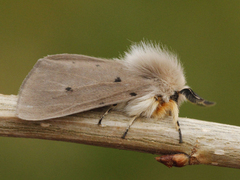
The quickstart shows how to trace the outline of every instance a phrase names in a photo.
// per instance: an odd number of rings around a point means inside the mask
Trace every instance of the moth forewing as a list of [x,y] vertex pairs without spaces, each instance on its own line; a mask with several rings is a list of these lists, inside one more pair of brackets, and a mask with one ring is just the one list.
[[24,81],[20,89],[17,107],[17,116],[22,119],[29,120],[43,120],[53,118],[60,117],[101,107],[127,101],[139,97],[144,94],[149,85],[152,83],[152,80],[143,78],[138,78],[129,71],[127,71],[122,63],[114,60],[106,60],[79,55],[71,54],[64,54],[60,55],[51,55],[39,60]]

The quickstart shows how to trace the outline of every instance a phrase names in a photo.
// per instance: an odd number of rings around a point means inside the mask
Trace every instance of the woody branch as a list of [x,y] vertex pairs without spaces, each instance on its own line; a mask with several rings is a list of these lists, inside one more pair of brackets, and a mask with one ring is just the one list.
[[0,95],[0,136],[13,137],[32,138],[63,141],[121,149],[138,151],[155,154],[161,154],[163,158],[157,157],[156,159],[164,163],[168,166],[182,166],[187,165],[202,164],[226,167],[235,168],[240,168],[240,127],[191,119],[185,118],[179,118],[180,123],[183,136],[183,143],[179,144],[179,136],[170,118],[162,120],[158,120],[143,118],[138,118],[131,127],[125,139],[121,139],[122,133],[124,132],[130,118],[126,116],[122,113],[113,111],[106,116],[102,122],[101,126],[97,125],[99,119],[103,113],[101,109],[81,113],[61,118],[42,121],[26,121],[16,118],[15,113],[17,100],[17,96],[13,95]]

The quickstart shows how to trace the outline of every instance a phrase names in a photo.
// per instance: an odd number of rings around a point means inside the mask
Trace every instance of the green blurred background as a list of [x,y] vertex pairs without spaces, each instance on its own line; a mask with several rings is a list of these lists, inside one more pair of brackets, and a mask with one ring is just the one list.
[[[17,94],[22,81],[38,59],[50,54],[63,53],[73,53],[110,58],[117,57],[126,50],[132,41],[137,42],[143,39],[153,40],[165,44],[176,52],[184,65],[189,85],[200,95],[208,100],[217,101],[217,106],[210,108],[202,108],[186,103],[181,107],[180,116],[240,126],[239,115],[239,105],[240,35],[240,1],[221,1],[217,0],[207,1],[148,1],[144,0],[132,1],[123,0],[113,1],[104,0],[100,1],[94,0],[90,1],[64,0],[41,1],[19,0],[0,0],[0,94]],[[198,180],[219,179],[240,179],[239,170],[234,169],[201,165],[170,169],[153,160],[156,155],[70,143],[31,139],[0,137],[0,179],[7,179],[122,179],[174,179],[183,180],[193,179]]]

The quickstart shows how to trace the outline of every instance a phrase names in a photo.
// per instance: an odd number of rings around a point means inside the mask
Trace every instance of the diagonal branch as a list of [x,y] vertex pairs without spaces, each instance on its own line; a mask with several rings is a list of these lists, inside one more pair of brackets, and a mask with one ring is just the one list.
[[240,168],[240,127],[191,119],[185,118],[179,118],[180,123],[183,136],[183,143],[179,144],[178,133],[171,122],[171,118],[160,120],[142,118],[138,118],[131,127],[125,139],[120,139],[131,117],[127,117],[122,113],[113,111],[106,116],[102,122],[102,126],[96,125],[103,113],[103,109],[98,109],[65,117],[42,121],[25,121],[17,118],[15,115],[17,96],[13,95],[0,95],[0,136],[13,137],[34,138],[72,142],[121,149],[138,151],[156,154],[165,154],[164,156],[155,158],[170,167],[173,166],[180,166],[198,164],[203,164],[235,168]]

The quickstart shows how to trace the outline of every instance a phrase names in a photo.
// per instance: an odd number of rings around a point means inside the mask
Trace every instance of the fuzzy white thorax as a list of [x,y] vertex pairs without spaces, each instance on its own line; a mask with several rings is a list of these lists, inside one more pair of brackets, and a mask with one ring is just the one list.
[[[164,102],[169,102],[170,96],[184,88],[186,82],[185,80],[183,68],[180,63],[176,55],[170,52],[165,48],[161,46],[150,43],[140,42],[139,44],[135,44],[131,46],[128,52],[125,52],[125,55],[121,59],[125,65],[127,69],[131,71],[135,75],[149,79],[153,79],[158,82],[156,86],[156,84],[149,87],[149,91],[143,96],[129,101],[129,102],[121,104],[117,107],[121,108],[124,107],[124,111],[131,116],[137,115],[138,116],[150,117],[156,109],[158,105],[158,103],[154,97],[160,95]],[[185,96],[179,95],[178,102],[178,106],[185,100]]]

